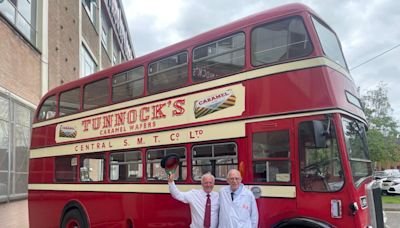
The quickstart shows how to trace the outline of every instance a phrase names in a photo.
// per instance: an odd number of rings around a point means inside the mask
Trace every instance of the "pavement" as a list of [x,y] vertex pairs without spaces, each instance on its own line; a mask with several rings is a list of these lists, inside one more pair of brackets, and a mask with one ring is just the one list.
[[400,204],[383,204],[383,207],[384,211],[400,211]]
[[[0,227],[3,228],[29,228],[28,215],[28,201],[26,200],[21,200],[17,201],[13,201],[8,203],[0,203]],[[384,211],[400,211],[400,204],[385,204],[383,205]]]
[[21,200],[17,201],[12,201],[8,203],[0,203],[0,227],[3,228],[29,228],[28,213],[28,201],[26,200]]

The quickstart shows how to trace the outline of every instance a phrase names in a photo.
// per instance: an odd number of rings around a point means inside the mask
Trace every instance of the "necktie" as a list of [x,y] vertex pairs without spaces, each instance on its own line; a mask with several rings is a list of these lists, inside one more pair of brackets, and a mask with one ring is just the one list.
[[231,192],[231,198],[233,202],[234,199],[234,192]]
[[211,223],[211,203],[210,194],[207,194],[207,197],[205,209],[204,223],[204,227],[206,228],[209,228]]

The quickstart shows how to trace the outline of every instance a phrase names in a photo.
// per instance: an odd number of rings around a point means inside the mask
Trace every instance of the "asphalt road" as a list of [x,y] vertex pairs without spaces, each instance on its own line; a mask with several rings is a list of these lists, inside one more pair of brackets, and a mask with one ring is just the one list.
[[387,218],[386,225],[385,223],[386,228],[396,228],[400,227],[400,211],[385,211]]

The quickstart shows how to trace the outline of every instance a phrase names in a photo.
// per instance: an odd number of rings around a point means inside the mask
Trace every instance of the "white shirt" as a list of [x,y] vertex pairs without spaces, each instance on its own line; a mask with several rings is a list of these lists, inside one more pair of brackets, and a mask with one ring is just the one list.
[[230,186],[223,187],[219,192],[220,207],[219,220],[219,228],[258,228],[258,211],[256,202],[253,193],[241,184],[240,188],[235,192],[233,202],[231,198],[231,193]]
[[[190,205],[191,217],[191,223],[190,228],[204,228],[204,223],[205,207],[207,199],[207,193],[203,189],[199,190],[195,189],[185,192],[180,192],[176,186],[174,182],[169,183],[169,190],[172,196],[176,199],[182,202]],[[217,228],[218,226],[219,199],[219,196],[217,192],[210,192],[211,208],[211,228]]]

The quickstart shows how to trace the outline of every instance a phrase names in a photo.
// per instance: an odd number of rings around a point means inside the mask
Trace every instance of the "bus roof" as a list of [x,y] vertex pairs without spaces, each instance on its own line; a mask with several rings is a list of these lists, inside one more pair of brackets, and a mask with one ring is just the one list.
[[145,55],[123,63],[114,66],[97,72],[93,74],[62,85],[55,88],[46,93],[42,98],[41,102],[43,102],[44,98],[61,91],[63,91],[75,88],[83,84],[103,78],[103,77],[112,75],[152,61],[155,61],[163,57],[183,51],[223,37],[233,33],[241,29],[251,25],[261,24],[276,18],[306,11],[316,15],[314,11],[304,4],[297,3],[293,3],[266,10],[243,18],[232,22],[225,25],[200,34],[188,39],[166,47]]

